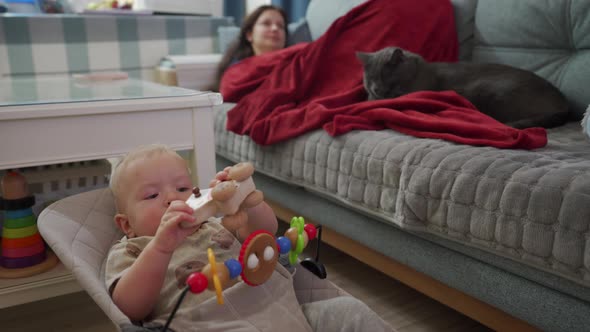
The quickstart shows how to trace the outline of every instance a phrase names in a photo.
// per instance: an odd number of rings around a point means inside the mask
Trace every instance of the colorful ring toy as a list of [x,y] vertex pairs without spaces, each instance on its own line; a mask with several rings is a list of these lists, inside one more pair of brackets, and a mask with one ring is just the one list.
[[19,210],[31,207],[35,204],[35,196],[30,196],[26,197],[17,199],[4,199],[0,197],[0,210]]
[[8,218],[4,220],[4,222],[3,227],[8,229],[21,228],[28,227],[36,224],[36,220],[35,216],[31,215],[29,215],[25,217],[15,218]]
[[4,212],[5,214],[5,218],[8,219],[16,219],[33,215],[33,213],[32,208],[28,208],[16,210],[9,210]]
[[27,267],[38,264],[42,262],[46,259],[46,252],[44,251],[38,254],[26,257],[14,258],[0,257],[0,265],[6,268],[11,269],[22,268]]
[[31,226],[19,228],[9,228],[3,227],[3,231],[2,236],[3,238],[12,239],[23,238],[31,236],[38,233],[37,225],[33,225]]
[[43,242],[43,240],[40,235],[39,233],[34,234],[34,235],[22,238],[13,238],[15,239],[7,238],[2,238],[1,247],[2,245],[2,250],[4,250],[10,248],[19,248],[28,247],[34,245],[34,244],[39,242]]
[[45,245],[43,242],[39,242],[32,246],[20,248],[7,248],[2,250],[2,256],[10,258],[20,258],[35,255],[45,250]]

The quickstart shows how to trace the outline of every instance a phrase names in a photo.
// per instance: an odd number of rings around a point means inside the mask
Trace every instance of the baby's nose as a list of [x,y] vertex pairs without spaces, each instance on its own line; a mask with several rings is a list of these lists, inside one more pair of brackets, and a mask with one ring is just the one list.
[[167,194],[166,199],[165,201],[167,206],[170,206],[171,202],[177,200],[182,200],[182,198],[179,192],[174,191]]

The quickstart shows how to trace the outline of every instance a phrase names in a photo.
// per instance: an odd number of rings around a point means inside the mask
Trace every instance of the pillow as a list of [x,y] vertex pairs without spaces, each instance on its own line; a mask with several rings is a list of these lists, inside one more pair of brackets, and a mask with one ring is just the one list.
[[328,1],[321,1],[310,1],[306,11],[305,17],[309,26],[309,29],[312,39],[315,40],[321,36],[336,19],[345,14],[354,7],[366,1],[367,0],[350,0]]
[[307,22],[305,18],[302,18],[296,22],[291,23],[288,25],[289,37],[288,35],[287,45],[292,45],[303,42],[308,42],[312,41],[311,34]]
[[590,105],[589,105],[585,112],[582,122],[581,123],[583,132],[590,140]]
[[238,38],[240,32],[240,28],[236,26],[219,26],[217,31],[218,35],[219,53],[224,54],[231,42]]

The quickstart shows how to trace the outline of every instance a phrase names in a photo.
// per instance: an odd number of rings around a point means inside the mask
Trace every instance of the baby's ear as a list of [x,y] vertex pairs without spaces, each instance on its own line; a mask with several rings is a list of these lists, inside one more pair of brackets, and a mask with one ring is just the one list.
[[129,238],[133,238],[135,235],[132,229],[128,218],[127,215],[118,213],[114,216],[114,220],[119,229]]
[[367,65],[369,62],[371,57],[371,53],[361,52],[356,52],[356,57],[360,60],[363,65]]

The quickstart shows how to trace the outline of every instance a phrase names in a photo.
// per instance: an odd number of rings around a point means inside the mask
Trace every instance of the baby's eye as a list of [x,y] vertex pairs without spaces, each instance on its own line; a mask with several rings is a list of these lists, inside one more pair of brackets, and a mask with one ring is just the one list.
[[154,193],[154,194],[149,195],[144,198],[144,199],[149,200],[154,199],[158,197],[158,193]]
[[191,189],[187,187],[181,187],[177,189],[179,190],[177,191],[181,192],[185,192]]

